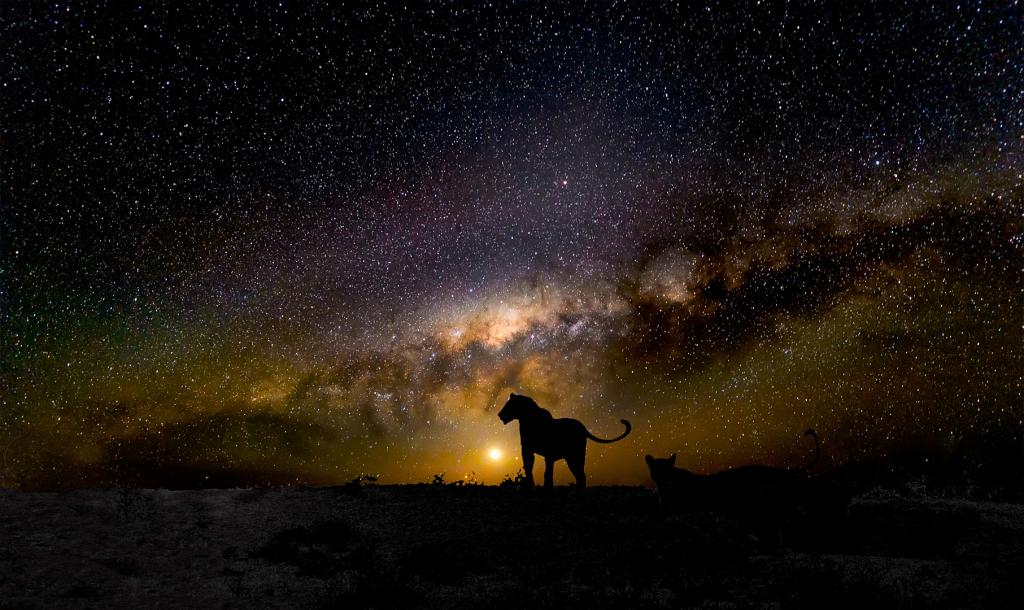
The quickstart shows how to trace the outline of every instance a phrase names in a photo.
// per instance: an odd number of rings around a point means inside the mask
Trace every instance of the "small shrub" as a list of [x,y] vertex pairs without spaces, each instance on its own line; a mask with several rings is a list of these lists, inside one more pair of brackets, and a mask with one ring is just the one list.
[[522,469],[520,469],[513,475],[506,475],[504,479],[499,484],[499,488],[509,488],[516,489],[520,487],[525,479],[525,475]]
[[433,475],[433,479],[430,485],[437,487],[447,487],[482,486],[483,482],[476,478],[475,471],[467,475],[462,479],[449,482],[445,480],[445,473],[441,473]]
[[342,491],[348,494],[355,495],[361,493],[364,487],[374,486],[379,479],[379,475],[364,474],[359,475],[342,486]]

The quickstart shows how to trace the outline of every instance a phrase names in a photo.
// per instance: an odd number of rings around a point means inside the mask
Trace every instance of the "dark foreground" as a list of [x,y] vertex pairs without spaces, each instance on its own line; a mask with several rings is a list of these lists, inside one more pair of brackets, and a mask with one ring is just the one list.
[[1024,594],[1024,506],[887,494],[857,498],[843,527],[803,541],[794,531],[785,550],[767,553],[743,527],[711,514],[660,517],[653,493],[642,488],[593,488],[581,499],[559,490],[552,497],[489,487],[388,486],[363,488],[176,491],[81,491],[61,493],[0,493],[0,608],[205,607],[441,607],[472,608],[570,607],[973,608],[1017,607]]

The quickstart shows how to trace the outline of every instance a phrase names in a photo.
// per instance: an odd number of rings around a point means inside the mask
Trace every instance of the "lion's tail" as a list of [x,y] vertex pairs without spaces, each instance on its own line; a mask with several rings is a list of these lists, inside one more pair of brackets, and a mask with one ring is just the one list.
[[587,436],[589,439],[599,443],[612,443],[620,440],[626,437],[631,431],[631,423],[624,419],[620,422],[625,426],[625,431],[617,437],[612,439],[603,439],[595,436],[587,430]]

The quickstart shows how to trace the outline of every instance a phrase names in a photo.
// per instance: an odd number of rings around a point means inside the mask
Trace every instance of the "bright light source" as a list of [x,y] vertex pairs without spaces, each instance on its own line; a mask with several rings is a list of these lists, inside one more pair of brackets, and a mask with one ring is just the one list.
[[495,447],[488,450],[488,457],[493,461],[499,461],[502,457],[502,451],[498,448]]

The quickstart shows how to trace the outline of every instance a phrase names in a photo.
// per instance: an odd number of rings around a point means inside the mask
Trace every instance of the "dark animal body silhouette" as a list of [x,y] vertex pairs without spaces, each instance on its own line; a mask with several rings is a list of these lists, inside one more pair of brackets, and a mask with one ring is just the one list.
[[528,489],[534,486],[532,471],[535,453],[545,457],[544,488],[549,489],[553,487],[553,464],[560,459],[565,459],[570,470],[575,477],[577,490],[586,486],[585,461],[587,439],[600,443],[610,443],[623,439],[631,432],[631,424],[626,420],[620,420],[626,430],[619,436],[612,439],[602,439],[589,432],[582,422],[569,418],[554,418],[550,412],[542,408],[532,398],[512,393],[498,415],[505,425],[514,420],[519,420],[525,480],[524,484]]
[[821,518],[845,511],[846,501],[838,498],[808,474],[820,457],[820,446],[816,433],[808,429],[805,434],[813,437],[815,442],[815,456],[809,463],[798,469],[775,468],[759,465],[749,465],[707,475],[698,474],[675,467],[676,455],[660,459],[648,455],[645,457],[663,509],[668,512],[715,512],[754,526],[765,543],[781,542],[780,524],[794,519]]

